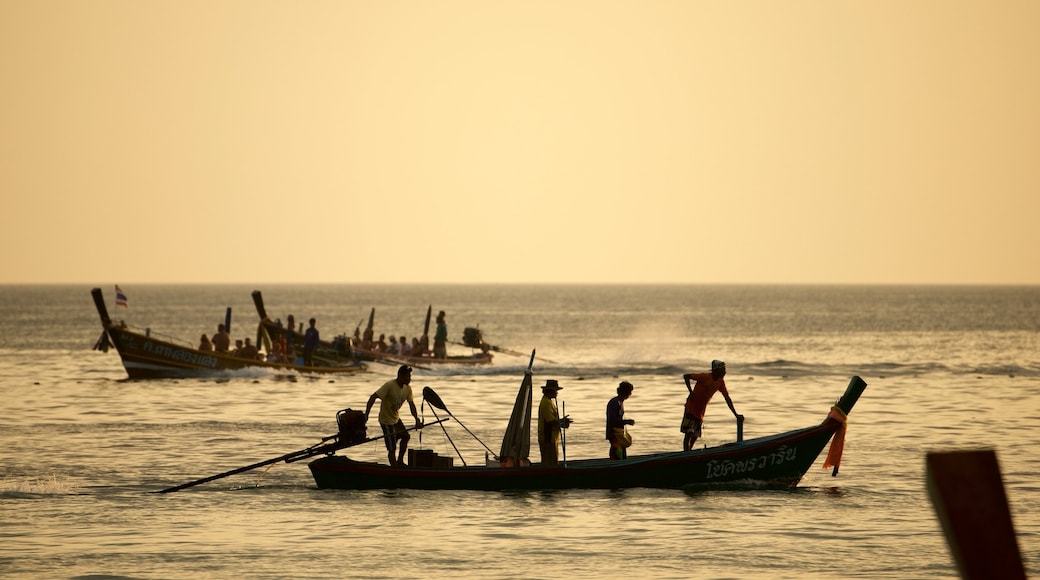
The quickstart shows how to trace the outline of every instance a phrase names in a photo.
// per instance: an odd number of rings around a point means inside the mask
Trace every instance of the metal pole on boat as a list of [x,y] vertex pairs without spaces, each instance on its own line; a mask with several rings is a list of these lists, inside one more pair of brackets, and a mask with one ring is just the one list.
[[[249,465],[230,470],[225,472],[154,492],[163,494],[177,491],[223,478],[280,462],[290,463],[318,455],[325,454],[332,454],[337,450],[383,439],[382,435],[371,437],[356,441],[340,441],[340,433],[323,438],[321,442],[310,447]],[[437,421],[414,427],[407,428],[406,431],[416,430],[447,421],[438,417]],[[330,440],[335,440],[331,443],[325,443]]]
[[561,403],[560,423],[562,438],[563,462],[564,467],[566,467],[567,460],[566,459],[566,430],[563,426],[563,421],[566,416],[565,409],[565,402]]

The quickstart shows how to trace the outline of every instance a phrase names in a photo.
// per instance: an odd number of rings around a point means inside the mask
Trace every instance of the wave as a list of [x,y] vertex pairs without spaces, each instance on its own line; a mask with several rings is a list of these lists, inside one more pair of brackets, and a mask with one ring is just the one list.
[[[729,376],[755,376],[785,378],[824,376],[916,377],[924,375],[969,374],[984,376],[1012,376],[1033,377],[1040,376],[1040,364],[994,364],[990,365],[946,364],[938,362],[911,362],[907,363],[885,362],[831,364],[781,359],[749,362],[728,361]],[[579,378],[615,377],[636,375],[653,376],[678,376],[691,372],[707,372],[706,365],[695,366],[670,363],[663,364],[658,361],[614,363],[592,362],[584,364],[549,364],[535,365],[535,375],[555,374]],[[509,375],[522,376],[527,365],[497,365],[492,367],[443,369],[422,372],[427,376],[486,375],[496,376]]]
[[38,499],[43,497],[71,495],[76,494],[72,489],[67,478],[60,478],[55,474],[45,477],[31,477],[23,479],[14,480],[6,478],[0,481],[0,499]]

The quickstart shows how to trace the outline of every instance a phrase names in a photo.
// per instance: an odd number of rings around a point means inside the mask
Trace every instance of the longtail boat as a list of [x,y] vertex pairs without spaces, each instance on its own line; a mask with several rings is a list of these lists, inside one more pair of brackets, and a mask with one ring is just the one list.
[[[852,378],[844,394],[819,425],[763,437],[733,442],[709,448],[633,456],[623,460],[597,459],[565,460],[558,465],[548,466],[529,462],[532,376],[529,368],[523,380],[501,450],[494,461],[486,461],[484,465],[454,466],[452,457],[429,457],[406,467],[394,467],[374,462],[358,461],[333,453],[310,462],[309,467],[318,488],[338,489],[384,489],[517,490],[649,488],[681,488],[700,485],[741,484],[795,487],[812,466],[827,444],[834,439],[824,467],[833,467],[832,475],[836,476],[844,441],[846,418],[867,385],[858,375]],[[435,408],[448,410],[428,386],[424,391],[424,399]]]
[[185,378],[216,376],[232,371],[256,368],[276,371],[289,370],[305,373],[352,373],[366,370],[367,366],[351,360],[338,364],[331,364],[323,360],[319,366],[306,366],[237,357],[229,353],[202,351],[171,338],[161,338],[146,329],[142,332],[110,319],[101,289],[95,288],[91,291],[103,328],[102,335],[94,346],[95,350],[105,351],[114,346],[130,379]]
[[[634,456],[621,460],[599,459],[566,460],[554,467],[529,462],[532,389],[533,382],[530,363],[516,398],[499,453],[479,466],[454,466],[454,456],[439,456],[431,450],[409,450],[409,466],[395,467],[368,461],[357,461],[335,453],[349,447],[382,440],[382,435],[369,436],[364,412],[344,408],[336,414],[339,431],[304,449],[162,490],[160,493],[172,492],[280,462],[290,463],[322,455],[308,464],[318,489],[405,489],[502,491],[520,490],[654,488],[681,488],[724,485],[728,488],[792,487],[798,484],[830,441],[831,445],[823,468],[832,468],[831,476],[837,476],[841,460],[847,416],[867,386],[859,376],[853,376],[844,393],[819,425],[743,441],[738,427],[738,441],[709,448]],[[408,431],[431,427],[451,419],[460,424],[471,436],[477,437],[453,414],[430,387],[423,388],[424,402],[449,414],[420,426],[410,427]]]
[[[431,365],[449,364],[464,365],[483,365],[492,363],[493,356],[490,352],[478,350],[468,355],[452,355],[442,358],[427,355],[419,356],[405,356],[374,350],[360,348],[351,337],[339,336],[332,341],[321,340],[314,357],[324,360],[338,360],[349,358],[392,365],[405,364],[421,368]],[[268,317],[261,290],[253,290],[252,296],[262,327],[271,340],[289,340],[296,345],[303,345],[303,334],[295,329],[286,327]],[[371,334],[376,309],[372,308],[365,334]]]

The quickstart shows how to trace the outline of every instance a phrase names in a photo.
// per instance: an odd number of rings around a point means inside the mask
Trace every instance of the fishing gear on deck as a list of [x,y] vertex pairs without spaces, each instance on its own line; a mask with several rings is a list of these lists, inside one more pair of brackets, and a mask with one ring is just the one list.
[[[433,391],[428,385],[423,388],[423,394],[424,402],[430,402],[432,408],[438,408],[446,412],[453,419],[462,426],[464,430],[485,448],[490,453],[498,460],[498,456],[484,442],[471,431],[456,417],[448,409],[438,394]],[[442,425],[442,430],[444,430],[446,436],[458,455],[464,466],[467,465],[458,449]],[[433,410],[435,417],[439,418],[435,410]]]

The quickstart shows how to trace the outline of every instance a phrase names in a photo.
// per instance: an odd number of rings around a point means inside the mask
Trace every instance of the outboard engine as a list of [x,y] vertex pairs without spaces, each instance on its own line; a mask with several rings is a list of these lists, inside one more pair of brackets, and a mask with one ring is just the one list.
[[481,349],[484,350],[484,343],[482,339],[482,332],[478,329],[480,328],[468,327],[464,329],[463,340],[463,344],[468,347]]
[[365,412],[348,408],[337,412],[336,419],[339,432],[338,434],[339,438],[342,443],[355,443],[363,441],[367,438],[367,433]]

